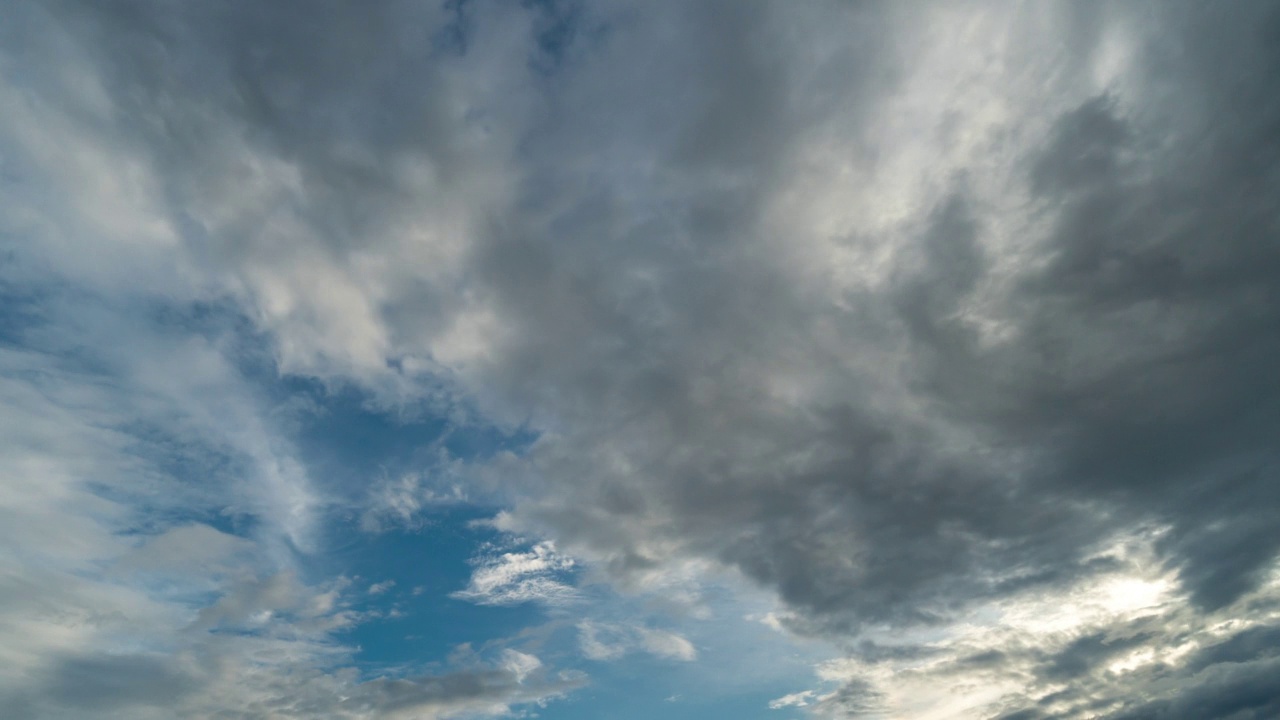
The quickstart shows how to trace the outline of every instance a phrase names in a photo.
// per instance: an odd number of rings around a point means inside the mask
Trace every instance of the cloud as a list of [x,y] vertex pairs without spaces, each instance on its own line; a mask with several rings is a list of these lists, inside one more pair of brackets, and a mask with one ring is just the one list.
[[[291,554],[280,550],[298,526],[272,502],[261,502],[245,481],[256,480],[254,448],[281,446],[259,437],[239,456],[241,428],[227,428],[183,395],[165,395],[163,378],[91,371],[73,360],[5,348],[0,393],[5,399],[4,486],[0,498],[6,552],[0,584],[1,694],[7,718],[135,717],[140,718],[207,717],[231,713],[244,718],[291,717],[445,717],[506,714],[511,705],[552,699],[584,683],[582,676],[556,673],[529,654],[503,650],[495,661],[394,678],[363,680],[352,666],[352,652],[337,636],[367,618],[352,608],[348,582],[341,578],[311,584],[300,579]],[[196,519],[227,522],[228,517],[253,517],[252,532],[235,534]],[[217,393],[229,407],[247,409],[232,400],[239,388],[234,383],[218,385]],[[228,415],[234,421],[265,427],[259,415]],[[245,473],[242,479],[224,471],[223,462]],[[145,334],[130,339],[156,351]]]
[[[534,656],[507,649],[496,666],[460,670],[444,675],[396,679],[380,679],[353,686],[338,697],[336,717],[358,719],[379,717],[402,718],[435,718],[501,716],[510,714],[510,704],[544,701],[581,686],[584,678],[573,674],[550,676],[541,671],[541,662]],[[322,705],[316,705],[310,713],[326,713]]]
[[[79,444],[90,439],[121,439],[109,431],[80,428],[74,423],[50,426],[63,432],[43,439],[54,444],[50,456],[34,452],[40,424],[31,409],[12,404],[13,418],[26,421],[25,454],[12,447],[6,457],[26,465],[28,473],[7,475],[6,514],[13,511],[17,491],[34,519],[56,523],[57,530],[40,537],[24,522],[8,523],[8,533],[39,544],[13,556],[0,587],[0,614],[6,671],[0,680],[7,715],[16,718],[104,717],[121,713],[137,718],[200,717],[229,713],[248,718],[285,717],[453,717],[461,714],[503,715],[511,704],[548,700],[582,684],[582,677],[547,671],[532,655],[505,651],[495,664],[390,680],[361,681],[349,664],[351,651],[333,635],[363,620],[352,608],[342,581],[319,587],[302,583],[292,569],[275,570],[268,542],[232,535],[203,524],[187,522],[141,538],[112,533],[102,520],[131,516],[124,507],[85,492],[80,483],[51,472],[73,464],[95,446]],[[129,489],[125,477],[105,477],[107,463],[99,464],[97,477],[120,494]],[[59,391],[64,396],[85,390],[64,378]],[[87,509],[100,520],[82,516]]]
[[[109,518],[133,507],[82,490],[95,471],[116,487],[139,466],[125,418],[144,416],[165,438],[238,463],[230,514],[269,525],[255,540],[277,555],[314,546],[322,497],[218,347],[151,337],[119,319],[150,307],[223,307],[266,345],[274,372],[358,387],[382,407],[425,404],[461,421],[525,428],[539,437],[526,452],[471,469],[510,505],[504,527],[545,543],[480,558],[461,598],[482,604],[565,603],[577,596],[564,577],[579,562],[625,589],[698,562],[738,573],[781,599],[780,624],[798,636],[829,639],[844,657],[818,669],[821,689],[787,696],[833,718],[884,711],[917,717],[1262,716],[1275,713],[1271,658],[1248,640],[1274,624],[1276,555],[1277,308],[1277,14],[1268,2],[1193,4],[804,3],[701,2],[660,9],[611,2],[570,13],[557,3],[442,6],[379,1],[354,13],[337,6],[60,5],[6,9],[0,149],[5,159],[4,233],[15,245],[4,279],[34,306],[100,306],[59,312],[60,344],[6,355],[6,399],[14,402],[4,532],[29,585],[88,613],[86,595],[150,604],[135,592],[71,584],[70,573],[126,553]],[[242,629],[268,610],[316,621],[282,561],[230,583],[205,618]],[[514,673],[493,669],[452,680],[374,681],[360,702],[452,712],[449,698],[507,697]],[[15,632],[6,657],[34,666],[56,656],[70,677],[105,667],[95,652],[71,653],[51,625]],[[370,494],[368,528],[411,520],[429,498],[411,476]],[[39,374],[84,345],[126,370],[122,388]],[[202,488],[181,488],[185,507],[218,507]],[[12,618],[30,613],[29,590],[10,588]],[[118,666],[129,673],[155,661],[143,652]],[[681,657],[683,645],[661,636],[651,643]],[[1207,647],[1246,655],[1215,663]]]
[[[1224,14],[1183,7],[1153,28],[1117,8],[1044,7],[1018,14],[934,8],[916,26],[894,26],[895,48],[853,68],[889,67],[888,82],[826,88],[858,109],[805,107],[816,60],[782,41],[754,45],[743,57],[727,38],[698,48],[716,59],[683,62],[698,69],[678,76],[660,64],[632,83],[702,100],[663,127],[727,129],[702,155],[660,136],[609,135],[662,158],[651,185],[623,185],[620,172],[610,192],[588,190],[559,175],[554,185],[581,231],[505,236],[489,260],[496,293],[520,334],[486,386],[505,383],[557,432],[533,448],[529,476],[548,479],[513,514],[517,529],[550,533],[570,552],[627,577],[690,555],[716,558],[777,591],[793,610],[791,628],[806,634],[860,636],[880,623],[908,631],[963,623],[974,609],[1026,590],[1065,595],[1110,575],[1109,544],[1147,523],[1165,528],[1148,561],[1129,570],[1141,577],[1165,567],[1202,618],[1248,614],[1243,598],[1264,585],[1276,559],[1270,441],[1276,395],[1264,369],[1276,361],[1271,251],[1258,240],[1274,231],[1273,178],[1250,158],[1275,150],[1271,90],[1274,48],[1261,28],[1275,26],[1259,6]],[[786,22],[752,5],[730,13],[734,37],[785,37]],[[853,714],[906,697],[857,692],[833,697],[826,714]],[[1119,653],[1171,642],[1172,625],[1098,646]],[[589,155],[590,130],[567,130],[547,163]],[[1079,35],[1053,36],[1059,50],[1042,56],[1011,37],[1036,37],[1061,21]],[[504,261],[512,245],[540,260],[537,266]],[[1108,683],[1098,696],[1123,698],[1136,689]],[[712,74],[720,60],[751,81]],[[963,15],[967,31],[954,34],[948,19]],[[768,129],[725,148],[757,123]],[[721,101],[735,119],[711,120]]]
[[397,584],[393,579],[381,582],[370,585],[367,591],[370,595],[379,595],[384,594],[392,589]]
[[630,624],[584,620],[576,624],[579,649],[586,658],[597,661],[616,661],[633,652],[642,651],[660,658],[690,662],[697,659],[698,654],[694,644],[681,635],[671,631]]
[[434,466],[427,470],[402,473],[397,477],[384,477],[370,484],[364,504],[365,509],[360,522],[362,529],[376,533],[389,527],[417,528],[424,524],[423,513],[430,508],[462,504],[468,500],[465,482],[457,477],[459,461],[450,459],[443,451]]
[[558,553],[552,543],[543,541],[536,544],[527,552],[496,552],[473,559],[474,569],[466,589],[452,593],[451,597],[483,605],[516,605],[529,602],[535,602],[553,606],[569,604],[579,598],[578,592],[562,579],[575,567],[574,559]]
[[781,709],[789,707],[808,707],[815,695],[814,691],[810,690],[788,694],[770,702],[769,709]]
[[128,711],[139,717],[197,717],[213,713],[237,712],[239,717],[331,717],[353,720],[368,718],[434,718],[507,716],[511,704],[547,700],[582,685],[582,678],[574,675],[545,676],[536,657],[509,650],[499,665],[459,669],[443,674],[359,682],[352,674],[323,675],[301,667],[268,669],[270,678],[256,678],[244,667],[231,685],[228,678],[211,677],[212,670],[182,657],[176,667],[172,657],[112,655],[60,659],[51,669],[45,685],[38,687],[40,700],[26,701],[25,712],[14,717],[83,717],[85,712]]
[[689,662],[697,659],[697,651],[693,644],[682,636],[672,632],[654,629],[640,628],[639,633],[641,645],[649,653],[661,657]]

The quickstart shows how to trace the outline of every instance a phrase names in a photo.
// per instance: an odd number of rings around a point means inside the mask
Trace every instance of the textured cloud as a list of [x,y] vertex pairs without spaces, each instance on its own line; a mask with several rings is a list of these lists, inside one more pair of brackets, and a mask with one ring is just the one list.
[[[326,674],[299,667],[269,667],[269,677],[259,677],[247,667],[231,678],[227,668],[201,667],[189,659],[164,656],[115,654],[57,659],[43,685],[36,685],[33,700],[18,695],[15,718],[71,718],[99,712],[105,718],[116,712],[128,712],[131,717],[205,717],[230,714],[247,718],[297,718],[328,717],[356,720],[368,718],[436,718],[501,716],[509,714],[511,703],[542,701],[582,685],[577,676],[545,677],[539,674],[540,663],[535,657],[510,651],[497,666],[461,669],[445,674],[361,682],[352,674]],[[257,652],[287,649],[265,646]]]
[[[27,327],[26,349],[0,352],[4,439],[0,446],[0,541],[6,549],[0,565],[0,710],[13,719],[128,717],[351,718],[504,715],[512,704],[547,700],[583,683],[582,677],[545,668],[532,656],[511,650],[434,672],[371,679],[361,678],[340,635],[365,620],[343,578],[306,583],[290,549],[316,547],[314,490],[303,473],[277,475],[278,468],[292,464],[288,446],[213,346],[179,343],[122,325],[99,328],[144,349],[142,369],[134,353],[99,354],[110,342],[76,353],[55,353],[67,339],[57,323]],[[51,301],[45,309],[56,318],[62,310]],[[243,528],[237,535],[208,523]]]
[[[1268,643],[1277,621],[1276,434],[1280,427],[1280,242],[1280,17],[1270,2],[1217,3],[826,3],[700,2],[660,7],[623,3],[296,3],[15,5],[4,10],[0,221],[11,250],[4,280],[34,308],[51,286],[111,300],[100,315],[71,313],[81,329],[147,302],[226,308],[267,344],[278,372],[360,387],[382,408],[424,404],[455,419],[528,429],[539,437],[528,451],[457,472],[510,506],[501,526],[548,542],[480,561],[462,597],[494,605],[574,595],[558,577],[570,555],[622,588],[652,587],[691,562],[726,568],[777,595],[781,625],[797,635],[830,639],[842,658],[816,668],[818,685],[777,700],[828,717],[1270,717],[1280,696]],[[182,418],[255,471],[239,496],[245,513],[270,523],[260,542],[308,548],[319,503],[307,475],[210,353],[195,347],[167,354],[190,374],[136,361],[126,395],[208,410]],[[9,454],[15,478],[86,477],[102,458],[128,457],[124,440],[91,419],[107,402],[67,398],[22,415]],[[453,698],[529,698],[564,685],[524,686],[539,670],[501,667],[448,679],[365,682],[350,712],[451,712]],[[51,687],[120,688],[119,704],[199,685],[155,681],[160,648],[117,662],[16,644],[2,652],[57,659]],[[320,624],[282,568],[235,580],[205,622],[243,627],[269,610]],[[372,492],[368,528],[410,520],[435,492],[411,477]],[[34,479],[6,482],[6,512],[94,514],[95,496],[30,491]],[[35,408],[38,358],[12,355],[6,396]],[[35,546],[87,562],[104,529],[81,523],[84,533]],[[7,547],[33,543],[51,533],[33,522],[2,525]],[[92,454],[22,454],[56,433]],[[111,358],[160,357],[128,345]],[[683,657],[671,637],[650,642]],[[152,678],[136,690],[123,675]]]
[[570,604],[578,598],[576,590],[566,582],[566,576],[574,567],[574,560],[557,552],[551,542],[539,542],[526,552],[496,552],[478,557],[473,561],[474,569],[467,588],[453,593],[452,597],[484,605],[514,605],[530,602],[558,605]]

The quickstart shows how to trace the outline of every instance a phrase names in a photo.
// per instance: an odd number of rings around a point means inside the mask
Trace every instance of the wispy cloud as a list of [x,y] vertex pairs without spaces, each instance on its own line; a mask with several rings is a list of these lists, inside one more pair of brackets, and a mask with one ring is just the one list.
[[365,503],[366,507],[360,521],[362,529],[373,533],[390,528],[416,528],[425,522],[423,514],[430,509],[455,506],[468,501],[464,480],[456,475],[459,461],[448,458],[446,453],[432,468],[402,473],[395,477],[384,477],[372,483]]
[[388,580],[370,585],[367,591],[370,595],[380,595],[386,593],[396,586],[396,582],[393,580]]
[[672,631],[628,624],[600,622],[588,620],[577,623],[579,648],[585,657],[598,661],[616,661],[633,652],[640,651],[662,658],[690,662],[697,659],[698,654],[696,648],[688,639]]

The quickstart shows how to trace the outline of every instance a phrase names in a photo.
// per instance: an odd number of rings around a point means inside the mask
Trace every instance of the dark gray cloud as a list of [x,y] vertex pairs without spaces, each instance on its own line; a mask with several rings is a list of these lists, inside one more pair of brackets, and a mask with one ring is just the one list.
[[[644,84],[708,100],[686,114],[699,129],[732,91],[742,92],[701,154],[659,135],[610,139],[641,144],[658,159],[669,146],[681,159],[653,169],[652,207],[616,206],[632,187],[602,197],[559,184],[573,197],[559,232],[519,226],[495,239],[486,264],[504,311],[522,329],[499,371],[563,437],[538,449],[539,474],[555,480],[522,511],[580,548],[605,556],[622,575],[646,572],[673,551],[715,557],[780,593],[801,631],[853,630],[870,621],[943,623],[979,603],[1028,586],[1062,587],[1106,568],[1093,560],[1119,533],[1154,523],[1168,528],[1157,549],[1197,608],[1222,612],[1273,573],[1280,536],[1274,529],[1277,401],[1274,367],[1280,360],[1277,248],[1277,133],[1275,12],[1265,3],[1230,10],[1166,6],[1132,38],[1132,84],[1101,89],[1013,122],[1050,121],[1043,138],[1016,150],[1006,191],[1024,193],[1031,221],[1014,237],[995,243],[1003,218],[972,185],[984,174],[980,165],[953,167],[915,223],[871,241],[896,246],[885,281],[824,296],[823,277],[794,267],[807,228],[773,225],[764,210],[789,181],[798,139],[815,128],[787,93],[803,79],[776,80],[777,67],[813,69],[803,44],[763,44],[770,72],[735,58],[736,78],[660,75]],[[899,66],[914,61],[890,51],[852,67],[847,83],[828,89],[867,107],[892,106]],[[1049,666],[1060,678],[1083,671],[1121,647],[1087,635]],[[749,39],[779,20],[765,14],[716,26]],[[1103,22],[1139,22],[1128,10],[1097,8]],[[813,387],[800,401],[779,396],[777,382]],[[852,146],[870,119],[843,113]],[[1214,674],[1187,680],[1225,691],[1229,681]],[[718,37],[710,47],[729,54],[732,45]],[[858,81],[881,67],[881,84]],[[1020,258],[1011,270],[998,253]]]
[[[1098,662],[1142,643],[1136,635],[1111,643],[1095,635],[1075,640],[1044,669],[1043,680],[1069,680],[1064,690],[1046,694],[1032,705],[997,715],[1001,720],[1087,717],[1091,716],[1130,720],[1138,718],[1264,718],[1275,713],[1280,694],[1273,677],[1276,668],[1275,627],[1254,627],[1205,646],[1177,663],[1156,663],[1134,675],[1122,678],[1107,673]],[[1124,683],[1124,687],[1108,687],[1112,683]],[[1070,677],[1055,677],[1068,670]]]
[[1048,680],[1069,681],[1098,667],[1102,662],[1123,652],[1141,646],[1153,636],[1149,633],[1140,633],[1124,637],[1114,637],[1102,632],[1095,632],[1072,640],[1067,646],[1053,655],[1040,669],[1040,675]]
[[[10,74],[81,133],[139,159],[160,186],[152,199],[176,237],[174,254],[203,292],[234,298],[276,346],[281,370],[362,385],[386,404],[442,396],[496,423],[521,424],[543,434],[529,454],[502,468],[515,482],[493,484],[515,507],[502,522],[552,537],[623,585],[640,586],[676,559],[709,559],[778,594],[791,631],[830,637],[865,664],[963,656],[970,671],[1025,685],[994,711],[1006,717],[1263,717],[1276,711],[1272,664],[1250,630],[1213,645],[1207,627],[1228,620],[1263,623],[1280,544],[1274,439],[1280,427],[1280,176],[1280,16],[1268,2],[1053,5],[704,2],[655,9],[622,4],[384,4],[60,5],[15,12],[40,33],[6,35],[10,59],[39,60],[76,46],[108,109],[52,69]],[[1126,634],[1119,619],[947,648],[940,638],[979,610],[1033,598],[1047,607],[1115,574],[1158,575],[1176,579],[1150,622]],[[858,716],[892,700],[856,675],[814,707],[830,716]],[[1137,651],[1199,643],[1159,670],[1106,670]],[[886,626],[910,640],[896,654],[869,650],[864,634]],[[1141,563],[1114,550],[1139,535],[1153,554]]]

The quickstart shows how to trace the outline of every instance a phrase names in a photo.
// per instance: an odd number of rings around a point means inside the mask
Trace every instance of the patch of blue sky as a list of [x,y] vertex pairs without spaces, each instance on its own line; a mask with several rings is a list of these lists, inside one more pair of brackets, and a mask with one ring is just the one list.
[[339,576],[352,579],[345,595],[365,620],[336,635],[336,639],[354,648],[356,665],[369,677],[388,671],[420,672],[442,664],[464,644],[482,652],[487,644],[499,643],[546,619],[538,605],[488,606],[450,596],[466,587],[474,569],[473,559],[481,548],[504,541],[497,532],[476,521],[490,518],[498,508],[468,499],[439,503],[424,500],[412,517],[393,517],[373,530],[362,520],[377,484],[403,476],[427,476],[423,484],[403,488],[407,493],[429,494],[443,456],[463,463],[480,461],[500,451],[522,452],[534,438],[521,430],[511,433],[477,423],[460,425],[432,413],[380,408],[366,395],[351,388],[331,388],[307,379],[280,378],[276,392],[304,398],[309,409],[301,417],[293,440],[312,480],[335,503],[325,518],[323,550],[299,559],[311,582]]
[[471,521],[488,516],[470,505],[436,511],[430,521],[415,529],[396,528],[373,534],[351,521],[334,529],[327,551],[309,562],[322,575],[344,574],[353,580],[348,593],[356,609],[372,616],[339,635],[339,639],[357,648],[356,661],[366,672],[391,666],[417,669],[446,660],[459,646],[467,644],[478,650],[490,643],[502,641],[546,620],[544,612],[533,603],[511,606],[484,606],[449,596],[467,585],[472,569],[471,560],[479,547],[495,539],[495,533]]
[[770,710],[768,702],[805,686],[787,678],[775,678],[745,686],[719,686],[707,683],[708,670],[703,666],[710,663],[704,659],[695,667],[645,656],[638,656],[612,663],[596,663],[586,667],[591,685],[559,703],[544,716],[558,720],[648,720],[658,717],[671,720],[702,720],[709,717],[740,718],[744,720],[795,720],[802,716],[789,709]]
[[[594,717],[633,720],[650,717],[681,718],[729,717],[786,720],[796,717],[791,711],[769,709],[769,702],[812,685],[813,667],[809,660],[787,650],[779,638],[769,638],[759,647],[769,652],[728,652],[726,648],[712,648],[702,645],[700,657],[693,663],[676,663],[648,656],[629,657],[620,662],[588,668],[602,703],[583,702],[585,712],[563,715],[567,719]],[[609,710],[605,707],[611,697],[633,698],[627,707]]]
[[351,387],[329,388],[313,380],[286,376],[279,380],[280,386],[303,409],[295,441],[314,478],[329,490],[342,494],[365,490],[370,482],[382,477],[421,471],[435,464],[442,450],[451,458],[467,462],[485,459],[500,451],[522,452],[536,437],[521,429],[509,432],[478,422],[459,423],[433,412],[431,407],[379,409],[366,393]]
[[47,300],[47,290],[17,281],[4,271],[4,266],[12,263],[12,259],[0,258],[0,345],[22,346],[27,329],[40,322],[45,313],[45,304]]
[[599,36],[605,29],[604,24],[588,19],[588,7],[580,0],[522,0],[522,6],[533,13],[536,50],[528,62],[531,69],[544,75],[550,75],[559,70],[574,43],[583,36]]

